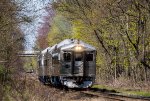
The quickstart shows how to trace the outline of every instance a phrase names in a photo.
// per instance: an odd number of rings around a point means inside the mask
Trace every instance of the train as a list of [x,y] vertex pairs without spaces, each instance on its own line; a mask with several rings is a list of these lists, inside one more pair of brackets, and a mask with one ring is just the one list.
[[48,47],[42,51],[40,53],[38,57],[38,76],[39,80],[45,84],[50,84],[58,86],[60,85],[69,88],[88,88],[92,86],[95,81],[96,71],[96,48],[80,40],[76,39],[66,39],[61,42],[52,46],[53,47]]

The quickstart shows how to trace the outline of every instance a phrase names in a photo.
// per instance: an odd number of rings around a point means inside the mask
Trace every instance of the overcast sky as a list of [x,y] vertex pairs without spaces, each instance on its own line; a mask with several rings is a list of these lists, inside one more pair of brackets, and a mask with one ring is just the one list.
[[34,46],[37,34],[38,26],[39,28],[41,21],[42,23],[43,16],[45,16],[47,14],[44,8],[49,4],[51,0],[26,0],[26,2],[24,6],[25,6],[25,10],[27,11],[23,12],[28,16],[32,17],[33,19],[32,21],[34,22],[27,24],[22,24],[21,27],[22,30],[25,34],[26,41],[25,46],[26,46],[26,50],[32,50],[33,45]]

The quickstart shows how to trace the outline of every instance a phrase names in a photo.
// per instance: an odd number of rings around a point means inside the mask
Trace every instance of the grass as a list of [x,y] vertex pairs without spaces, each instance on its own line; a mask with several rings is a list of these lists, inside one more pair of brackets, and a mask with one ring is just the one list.
[[120,92],[121,94],[130,95],[139,96],[146,97],[150,97],[150,90],[149,92],[147,91],[142,91],[138,90],[140,91],[133,90],[135,89],[131,90],[120,88],[114,88],[104,85],[93,85],[92,88],[104,89],[109,90],[113,90],[117,92]]
[[140,96],[146,97],[150,97],[150,92],[142,91],[122,91],[122,93],[131,95]]
[[112,88],[107,86],[101,85],[93,85],[92,88],[104,89],[111,90],[115,90]]

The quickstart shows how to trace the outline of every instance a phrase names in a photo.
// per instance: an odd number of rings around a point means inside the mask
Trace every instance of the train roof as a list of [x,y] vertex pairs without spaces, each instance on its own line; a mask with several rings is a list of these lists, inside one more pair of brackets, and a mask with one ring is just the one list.
[[65,39],[64,41],[60,42],[57,46],[57,48],[61,48],[60,47],[68,45],[74,42],[74,40],[72,39]]
[[50,48],[51,50],[51,47],[48,47],[42,51],[41,54],[45,54]]
[[88,44],[83,42],[84,41],[73,39],[67,39],[63,41],[57,45],[57,48],[61,48],[59,49],[62,50],[69,49],[74,47],[78,44],[85,48],[87,50],[96,50],[96,48]]
[[65,39],[65,40],[59,43],[52,46],[53,47],[48,47],[41,52],[41,54],[45,55],[44,54],[48,51],[49,53],[53,53],[54,51],[54,54],[56,49],[59,50],[63,50],[70,49],[76,46],[76,45],[80,45],[86,49],[84,50],[91,50],[89,51],[93,50],[92,51],[96,50],[96,48],[80,40],[74,39]]
[[49,50],[50,54],[51,53],[57,48],[57,44],[56,44],[52,46]]

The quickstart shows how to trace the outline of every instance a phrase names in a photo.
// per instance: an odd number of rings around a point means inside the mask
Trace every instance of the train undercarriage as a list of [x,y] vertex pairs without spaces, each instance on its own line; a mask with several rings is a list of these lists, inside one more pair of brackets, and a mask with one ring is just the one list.
[[66,86],[68,88],[87,88],[92,86],[94,78],[92,77],[86,77],[78,76],[80,77],[74,76],[69,77],[67,76],[50,76],[52,77],[48,76],[41,77],[43,76],[39,77],[39,79],[42,83],[46,84],[50,84],[54,86]]

